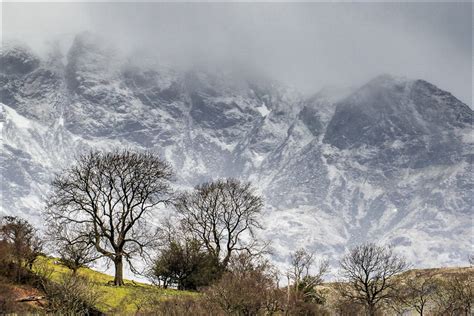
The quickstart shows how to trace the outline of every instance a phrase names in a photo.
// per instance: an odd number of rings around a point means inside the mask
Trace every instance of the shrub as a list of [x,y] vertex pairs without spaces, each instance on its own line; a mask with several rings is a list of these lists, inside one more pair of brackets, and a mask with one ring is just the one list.
[[148,293],[141,293],[139,300],[134,300],[137,305],[137,315],[157,315],[170,316],[193,315],[199,316],[202,315],[217,315],[202,298],[193,296],[183,295],[176,297],[164,297],[156,293],[156,291],[148,291]]
[[48,280],[44,280],[43,285],[43,289],[46,295],[48,302],[47,310],[52,313],[71,315],[83,315],[100,314],[93,308],[99,301],[101,294],[87,279],[73,274],[64,274],[58,282],[53,282]]
[[214,305],[219,310],[226,314],[249,315],[253,315],[273,313],[282,309],[281,304],[284,293],[276,286],[276,280],[273,269],[266,261],[257,260],[245,254],[241,254],[232,258],[229,266],[229,270],[222,275],[221,279],[205,290],[204,295],[210,305]]
[[195,290],[199,287],[206,286],[220,276],[220,269],[219,264],[215,257],[209,254],[201,245],[201,243],[194,239],[188,239],[184,238],[181,240],[174,238],[162,249],[153,264],[151,271],[151,275],[152,279],[165,288],[169,286],[175,286],[180,290]]

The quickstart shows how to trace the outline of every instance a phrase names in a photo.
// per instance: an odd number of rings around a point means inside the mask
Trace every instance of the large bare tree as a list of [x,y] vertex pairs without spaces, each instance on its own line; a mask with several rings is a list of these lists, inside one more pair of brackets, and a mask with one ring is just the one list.
[[340,295],[353,301],[364,305],[369,316],[375,315],[377,307],[383,302],[386,301],[393,295],[396,288],[396,281],[393,277],[407,269],[407,264],[405,260],[393,253],[391,248],[376,245],[372,243],[368,243],[354,247],[340,262],[342,282],[338,283],[338,287]]
[[135,255],[146,256],[146,249],[156,238],[147,222],[147,218],[155,208],[170,201],[170,180],[172,176],[172,169],[167,163],[151,153],[134,152],[127,150],[109,152],[93,151],[80,157],[73,166],[64,170],[58,174],[52,183],[53,191],[48,200],[47,209],[48,222],[52,225],[61,226],[73,231],[72,235],[81,243],[91,243],[97,252],[102,256],[111,260],[115,267],[115,273],[114,284],[118,286],[123,285],[123,261],[127,260],[132,270],[136,271],[130,261]]
[[250,254],[256,254],[262,250],[254,234],[254,230],[262,228],[258,220],[263,206],[263,201],[248,182],[241,182],[235,179],[224,179],[202,184],[196,187],[194,191],[182,195],[176,204],[177,210],[181,215],[184,228],[201,241],[208,251],[215,257],[219,259],[223,267],[227,267],[233,253],[244,251]]

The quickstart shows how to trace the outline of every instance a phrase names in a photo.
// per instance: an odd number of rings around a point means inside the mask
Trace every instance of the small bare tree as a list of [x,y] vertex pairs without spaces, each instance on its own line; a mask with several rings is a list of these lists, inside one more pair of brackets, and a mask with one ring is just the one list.
[[291,269],[289,272],[290,279],[293,280],[294,287],[298,288],[301,282],[306,279],[310,277],[313,281],[309,282],[315,286],[319,285],[323,283],[323,276],[327,273],[329,266],[328,260],[322,260],[318,266],[318,270],[316,274],[311,274],[311,269],[313,269],[315,264],[314,254],[308,252],[304,249],[299,249],[290,255],[291,262]]
[[114,284],[118,286],[123,285],[123,261],[127,260],[133,272],[137,272],[129,260],[136,255],[146,256],[145,249],[153,244],[156,236],[151,231],[146,219],[157,206],[170,202],[171,191],[169,181],[172,176],[172,171],[170,166],[152,153],[138,153],[125,150],[121,151],[107,152],[94,151],[80,157],[73,166],[58,174],[52,183],[53,191],[48,200],[47,211],[48,222],[56,226],[61,226],[72,233],[77,239],[93,245],[98,254],[114,262],[115,272]]
[[398,309],[400,313],[408,308],[413,309],[421,316],[425,315],[427,311],[427,307],[439,289],[439,282],[435,279],[434,275],[427,272],[419,272],[414,275],[408,275],[400,278],[396,293],[397,294],[393,296],[391,305],[395,311]]
[[61,247],[58,251],[60,255],[60,260],[61,264],[68,268],[76,275],[78,268],[87,267],[91,263],[97,259],[97,257],[93,249],[86,243],[64,243],[59,246]]
[[340,262],[342,281],[338,283],[338,289],[341,295],[346,298],[364,305],[366,309],[367,315],[374,316],[378,306],[393,296],[396,285],[396,281],[393,277],[406,270],[408,265],[404,259],[396,255],[390,248],[376,245],[372,243],[369,243],[354,247]]
[[[287,310],[293,313],[302,313],[309,312],[301,309],[305,304],[307,308],[311,304],[322,304],[324,300],[323,295],[318,291],[316,287],[322,285],[324,275],[328,272],[329,264],[327,260],[321,260],[316,268],[314,254],[308,252],[304,249],[299,249],[290,255],[291,265],[288,274],[287,303]],[[314,268],[318,269],[315,274],[312,274]],[[299,308],[299,312],[295,310]]]
[[298,288],[299,284],[305,275],[309,275],[309,270],[313,264],[314,260],[314,254],[306,252],[307,251],[303,249],[299,249],[290,255],[291,269],[289,272],[289,278],[293,280],[295,288]]
[[467,316],[472,315],[472,311],[474,299],[474,279],[471,272],[461,272],[454,275],[445,277],[446,278],[440,282],[440,290],[436,292],[435,302],[437,313],[436,315],[463,315]]
[[73,230],[66,230],[65,227],[56,225],[58,223],[50,223],[48,232],[49,240],[52,249],[58,253],[60,257],[60,263],[70,269],[75,275],[79,268],[87,266],[96,260],[100,257],[95,251],[94,245],[91,241],[80,234],[76,237]]
[[197,240],[201,241],[207,250],[215,257],[219,259],[223,267],[227,266],[233,253],[243,251],[254,255],[262,250],[254,235],[254,230],[262,228],[258,221],[263,204],[262,198],[256,194],[250,183],[244,183],[234,179],[226,179],[207,183],[197,186],[193,192],[183,194],[178,200],[176,206],[178,211],[182,216],[183,227],[192,234]]

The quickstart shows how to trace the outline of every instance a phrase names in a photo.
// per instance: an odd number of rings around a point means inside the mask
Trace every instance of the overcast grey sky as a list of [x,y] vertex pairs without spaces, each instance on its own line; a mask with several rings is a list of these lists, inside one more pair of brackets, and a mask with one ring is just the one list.
[[142,48],[162,58],[185,62],[204,59],[209,62],[225,62],[237,65],[244,64],[257,69],[276,79],[292,85],[306,93],[315,92],[325,85],[357,85],[381,73],[388,73],[427,80],[452,93],[467,104],[472,105],[472,3],[218,3],[8,3],[4,2],[2,12],[2,30],[3,40],[14,38],[24,41],[37,50],[45,49],[44,43],[57,37],[70,38],[79,31],[87,30],[101,34],[126,50]]

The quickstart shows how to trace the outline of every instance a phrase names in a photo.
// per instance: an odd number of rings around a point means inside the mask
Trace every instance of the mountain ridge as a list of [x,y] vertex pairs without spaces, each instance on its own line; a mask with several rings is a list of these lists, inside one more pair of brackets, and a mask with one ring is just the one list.
[[[88,41],[79,37],[66,58],[67,64],[54,65],[32,54],[31,60],[40,60],[34,68],[15,70],[11,52],[1,50],[0,65],[9,63],[12,67],[0,69],[2,113],[2,214],[11,214],[10,208],[40,223],[39,214],[52,174],[67,166],[77,154],[90,148],[110,149],[121,146],[155,151],[172,163],[177,173],[177,186],[188,187],[213,178],[232,176],[252,181],[265,197],[267,207],[262,220],[267,228],[261,237],[272,240],[276,258],[283,262],[288,253],[300,245],[332,259],[352,244],[375,239],[392,244],[420,265],[439,265],[464,262],[471,248],[473,183],[472,178],[472,110],[449,93],[425,81],[404,79],[383,75],[339,98],[327,96],[324,91],[309,98],[272,81],[235,79],[232,74],[205,72],[198,70],[183,72],[134,64],[129,60],[115,59],[113,51],[103,48],[76,51],[80,41]],[[28,59],[24,53],[19,54],[20,60]]]

